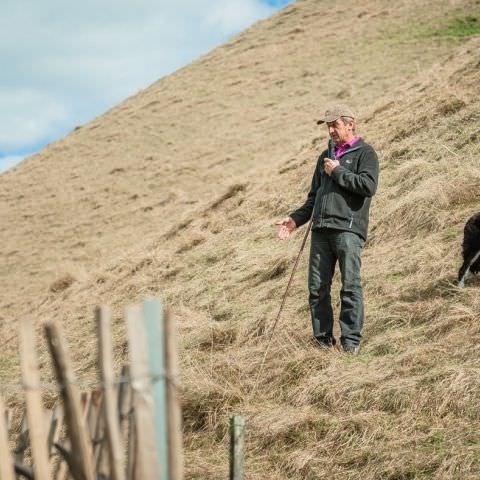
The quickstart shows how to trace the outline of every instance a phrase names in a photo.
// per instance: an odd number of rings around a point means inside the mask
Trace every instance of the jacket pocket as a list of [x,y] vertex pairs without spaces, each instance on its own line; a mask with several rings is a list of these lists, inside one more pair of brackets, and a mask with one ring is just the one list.
[[327,201],[326,216],[333,217],[340,219],[348,226],[353,216],[353,213],[348,202],[348,194],[345,192],[339,192],[337,187],[329,193]]

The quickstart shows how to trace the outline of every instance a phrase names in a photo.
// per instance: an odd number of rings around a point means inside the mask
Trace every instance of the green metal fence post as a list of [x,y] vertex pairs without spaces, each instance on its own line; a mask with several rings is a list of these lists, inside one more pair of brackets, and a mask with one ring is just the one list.
[[165,361],[164,322],[162,305],[158,299],[153,298],[144,301],[144,318],[147,338],[150,373],[152,377],[152,383],[154,403],[155,419],[154,417],[157,454],[160,471],[160,480],[168,480],[168,432],[166,396]]
[[230,419],[230,480],[243,480],[244,476],[244,458],[245,436],[245,421],[243,417],[239,415],[232,415]]

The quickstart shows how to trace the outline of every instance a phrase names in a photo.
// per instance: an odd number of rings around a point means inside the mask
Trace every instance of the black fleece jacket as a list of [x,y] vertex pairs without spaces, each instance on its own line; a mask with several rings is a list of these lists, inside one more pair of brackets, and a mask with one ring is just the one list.
[[377,155],[373,147],[360,138],[356,143],[339,158],[340,166],[334,169],[330,177],[324,170],[324,160],[328,155],[328,150],[323,151],[317,162],[316,168],[312,179],[311,188],[304,205],[290,214],[298,227],[308,222],[313,213],[312,229],[330,228],[345,231],[351,231],[359,235],[365,240],[367,239],[369,212],[372,197],[375,193],[377,188],[379,172],[379,165]]

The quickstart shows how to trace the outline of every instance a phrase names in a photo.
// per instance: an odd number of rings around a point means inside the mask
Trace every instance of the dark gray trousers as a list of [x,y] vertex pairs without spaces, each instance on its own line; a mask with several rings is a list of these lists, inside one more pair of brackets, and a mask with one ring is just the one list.
[[342,286],[340,294],[341,299],[340,324],[342,345],[359,345],[361,340],[361,332],[364,321],[364,315],[363,292],[361,282],[361,254],[364,244],[364,240],[356,234],[351,232],[328,229],[323,229],[319,231],[312,231],[308,281],[309,293],[309,301],[314,335],[320,342],[333,343],[333,311],[331,303],[331,287],[337,259],[340,267]]

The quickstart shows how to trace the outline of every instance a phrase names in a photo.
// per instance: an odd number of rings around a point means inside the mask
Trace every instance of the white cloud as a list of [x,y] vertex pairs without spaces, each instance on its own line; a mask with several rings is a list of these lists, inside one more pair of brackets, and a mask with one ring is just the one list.
[[81,2],[65,2],[61,0],[3,0],[0,21],[0,57],[2,61],[2,74],[0,78],[0,153],[9,154],[51,141],[169,73],[179,68],[254,22],[273,13],[276,9],[263,0],[178,0],[174,2],[163,0],[85,0]]
[[10,151],[23,145],[27,138],[27,143],[41,139],[52,137],[68,120],[68,114],[64,106],[55,97],[51,97],[46,93],[32,89],[20,88],[7,91],[0,91],[0,122],[3,126],[0,130],[0,150]]
[[272,7],[265,4],[259,4],[259,2],[254,0],[231,0],[229,1],[217,2],[208,13],[207,17],[207,21],[210,26],[214,28],[219,28],[222,33],[227,35],[233,32],[239,31],[247,25],[251,24],[260,18],[266,17],[272,13]]

